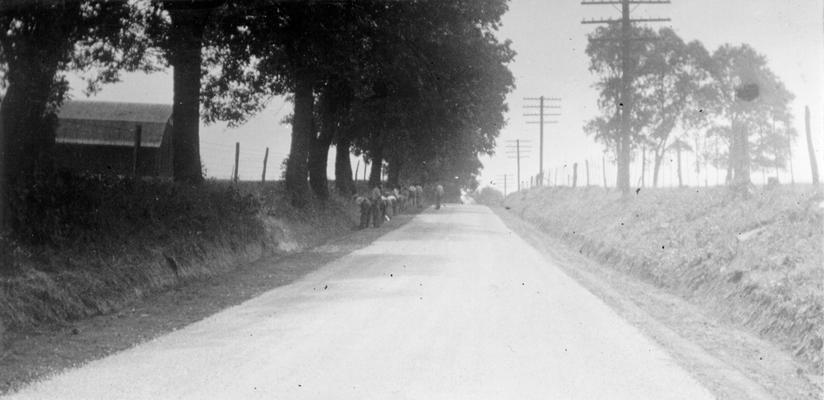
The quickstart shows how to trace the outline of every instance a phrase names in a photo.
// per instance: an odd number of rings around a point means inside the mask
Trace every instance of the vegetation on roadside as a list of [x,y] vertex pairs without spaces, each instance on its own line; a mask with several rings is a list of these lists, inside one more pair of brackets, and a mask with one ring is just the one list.
[[58,324],[88,316],[110,312],[148,293],[177,285],[190,280],[222,273],[267,254],[298,250],[349,230],[354,224],[354,209],[346,199],[334,197],[327,202],[314,202],[299,210],[288,204],[282,182],[234,184],[209,180],[200,185],[124,178],[56,174],[41,178],[36,185],[14,192],[15,219],[18,235],[0,237],[0,257],[4,264],[0,272],[0,324],[17,330],[48,324]]
[[214,241],[226,235],[250,240],[260,236],[262,225],[256,217],[261,205],[259,199],[248,193],[241,193],[236,186],[210,181],[200,187],[159,180],[148,180],[95,175],[82,175],[63,172],[41,176],[33,185],[15,189],[10,200],[14,212],[11,216],[16,241],[22,245],[48,246],[56,250],[77,248],[105,250],[132,243],[161,244],[171,239],[199,238],[199,240]]
[[625,199],[620,193],[600,189],[541,188],[518,192],[507,197],[506,204],[513,213],[564,240],[572,246],[610,266],[669,290],[701,306],[717,317],[746,328],[780,345],[815,368],[821,368],[824,339],[824,213],[824,194],[820,189],[809,186],[778,186],[759,189],[751,198],[743,201],[725,188],[644,189]]

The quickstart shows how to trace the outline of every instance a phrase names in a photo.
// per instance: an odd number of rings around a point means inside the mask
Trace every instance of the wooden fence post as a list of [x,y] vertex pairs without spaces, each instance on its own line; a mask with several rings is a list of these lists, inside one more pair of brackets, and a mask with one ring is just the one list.
[[268,161],[269,149],[270,148],[266,147],[265,152],[263,163],[262,179],[261,182],[264,183],[266,178],[267,163]]
[[239,163],[239,142],[236,142],[235,150],[234,167],[234,173],[233,180],[236,184],[238,181],[238,177],[239,173],[238,169]]
[[137,124],[134,134],[134,138],[133,159],[131,175],[134,178],[138,177],[139,158],[139,154],[141,145],[142,137],[142,126]]

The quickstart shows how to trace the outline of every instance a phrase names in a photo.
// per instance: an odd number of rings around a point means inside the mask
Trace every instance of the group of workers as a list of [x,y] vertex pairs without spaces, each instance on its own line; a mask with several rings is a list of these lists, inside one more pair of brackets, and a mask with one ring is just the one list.
[[[424,200],[423,187],[419,185],[412,185],[408,187],[398,188],[394,188],[390,190],[382,190],[380,186],[373,187],[367,195],[354,195],[355,201],[360,210],[360,223],[359,227],[362,229],[369,227],[380,227],[383,222],[390,220],[390,212],[392,217],[410,208],[415,209],[422,209]],[[440,202],[443,192],[441,185],[437,185],[435,189],[436,199],[436,208],[440,208]]]

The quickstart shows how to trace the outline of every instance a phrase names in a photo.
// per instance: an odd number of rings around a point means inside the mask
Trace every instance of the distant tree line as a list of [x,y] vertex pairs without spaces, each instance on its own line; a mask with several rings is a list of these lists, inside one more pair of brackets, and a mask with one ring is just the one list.
[[426,182],[445,180],[464,186],[473,182],[480,168],[479,154],[490,154],[504,122],[505,96],[515,86],[507,64],[515,57],[508,41],[500,42],[495,35],[507,5],[507,0],[392,1],[170,0],[37,0],[0,2],[0,70],[3,93],[0,127],[0,174],[4,187],[26,184],[47,162],[55,141],[55,116],[68,92],[66,73],[79,73],[86,79],[89,94],[118,79],[122,71],[155,71],[173,67],[173,174],[176,181],[197,184],[203,180],[199,150],[199,122],[221,121],[239,125],[263,110],[271,97],[285,95],[294,103],[290,151],[284,175],[292,203],[300,207],[312,193],[321,198],[328,197],[326,175],[328,149],[336,145],[336,188],[343,193],[354,192],[349,154],[364,155],[372,164],[370,184],[379,184],[384,167],[393,186],[405,181]]
[[[627,172],[633,155],[640,153],[644,172],[649,154],[653,168],[652,184],[657,187],[661,163],[666,153],[671,151],[677,153],[679,185],[683,185],[681,155],[685,150],[696,154],[696,175],[703,165],[710,164],[719,169],[726,169],[726,183],[743,191],[751,185],[750,171],[754,169],[783,169],[789,158],[791,141],[797,136],[789,106],[794,96],[768,67],[766,58],[746,43],[738,46],[724,45],[710,54],[700,41],[685,42],[670,27],[655,31],[648,28],[633,27],[633,37],[640,39],[632,42],[629,65],[631,80],[629,101],[624,105],[621,99],[621,49],[618,41],[620,26],[598,28],[590,36],[586,52],[590,58],[590,70],[599,77],[596,86],[600,93],[598,106],[602,114],[586,123],[585,131],[604,144]],[[624,146],[620,139],[620,111],[621,107],[629,107],[630,135]],[[629,181],[625,183],[621,190],[628,190]]]

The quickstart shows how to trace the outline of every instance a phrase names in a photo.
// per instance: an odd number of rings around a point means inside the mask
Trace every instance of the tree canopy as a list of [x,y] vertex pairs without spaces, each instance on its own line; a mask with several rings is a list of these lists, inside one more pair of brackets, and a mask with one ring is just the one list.
[[[335,142],[339,154],[348,155],[350,147],[372,161],[371,185],[379,185],[385,161],[389,166],[390,185],[398,185],[401,179],[423,181],[457,176],[465,182],[479,170],[478,154],[492,152],[495,138],[504,123],[505,95],[513,87],[513,78],[506,65],[514,56],[508,42],[500,43],[493,34],[506,7],[505,1],[301,3],[252,2],[231,11],[224,22],[237,27],[237,31],[226,30],[210,44],[208,75],[204,89],[207,120],[227,119],[238,124],[263,109],[270,96],[292,93],[294,104],[292,146],[286,172],[287,185],[297,204],[305,199],[307,171],[315,194],[325,197],[326,151]],[[342,173],[337,179],[351,179],[351,171]],[[349,164],[343,160],[335,163],[339,168]]]
[[[630,49],[630,72],[629,105],[622,104],[622,58],[617,26],[599,28],[590,37],[587,53],[590,57],[590,70],[600,77],[595,86],[600,92],[598,103],[601,115],[587,122],[584,129],[617,155],[618,161],[628,162],[629,158],[625,153],[640,148],[644,153],[649,147],[654,155],[654,185],[656,185],[661,162],[666,152],[684,150],[694,151],[696,156],[710,159],[717,168],[727,166],[727,181],[736,186],[746,186],[750,184],[749,172],[751,168],[777,168],[783,166],[791,139],[798,134],[792,129],[789,104],[793,97],[774,73],[769,69],[765,58],[746,44],[738,46],[725,45],[710,54],[698,40],[686,43],[672,29],[664,28],[656,32],[647,28],[633,27],[632,37],[644,39],[634,41]],[[698,148],[702,140],[709,137],[727,144],[728,149],[715,154]],[[628,122],[630,129],[627,147],[621,144],[620,116],[623,107],[629,107]]]

